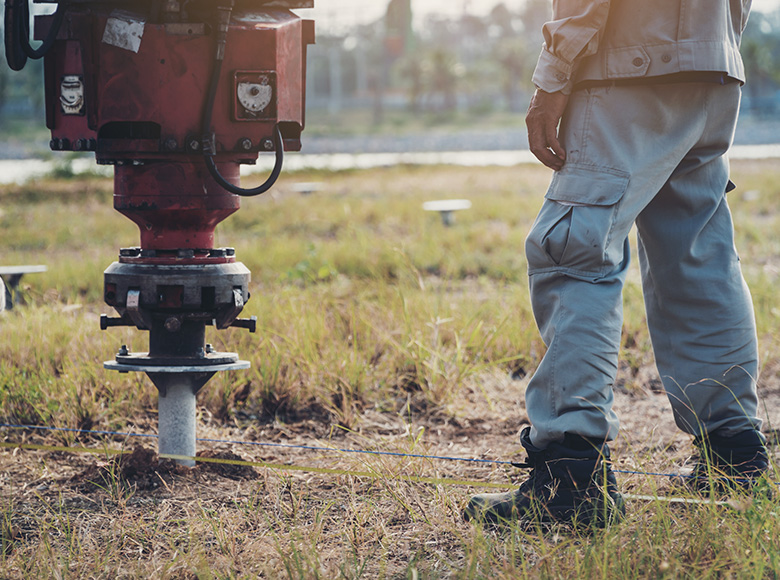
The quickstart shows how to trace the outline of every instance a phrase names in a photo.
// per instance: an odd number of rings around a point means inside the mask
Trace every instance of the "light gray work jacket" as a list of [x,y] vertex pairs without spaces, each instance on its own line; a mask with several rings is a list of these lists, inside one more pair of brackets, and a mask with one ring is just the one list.
[[739,51],[741,36],[746,24],[752,0],[553,0],[553,18],[542,27],[545,41],[533,78],[534,85],[547,92],[563,91],[568,94],[576,82],[641,78],[691,71],[717,71],[744,82],[744,68]]

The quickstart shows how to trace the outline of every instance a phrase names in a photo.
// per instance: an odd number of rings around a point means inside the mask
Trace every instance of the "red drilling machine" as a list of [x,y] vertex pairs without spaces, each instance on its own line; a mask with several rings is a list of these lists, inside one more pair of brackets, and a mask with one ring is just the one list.
[[[56,151],[94,151],[97,163],[114,165],[114,208],[139,226],[140,246],[120,249],[118,261],[110,265],[104,274],[104,300],[119,313],[117,317],[101,316],[101,328],[130,325],[149,333],[149,352],[130,352],[124,345],[106,367],[113,370],[146,372],[159,391],[159,453],[194,466],[196,393],[216,372],[250,367],[233,352],[216,352],[205,340],[206,327],[255,329],[256,318],[238,318],[249,296],[250,271],[237,260],[233,248],[214,248],[214,230],[220,222],[239,209],[240,197],[262,194],[272,186],[281,171],[284,151],[298,151],[304,122],[306,50],[314,41],[314,23],[297,17],[290,9],[312,7],[313,0],[43,0],[57,6],[53,14],[30,17],[29,0],[5,0],[5,49],[9,67],[19,71],[29,59],[43,58],[47,126],[51,131],[51,148]],[[265,183],[253,189],[240,188],[239,165],[254,163],[261,152],[275,153],[275,167]],[[43,43],[33,49],[30,40],[30,21],[35,38]]]

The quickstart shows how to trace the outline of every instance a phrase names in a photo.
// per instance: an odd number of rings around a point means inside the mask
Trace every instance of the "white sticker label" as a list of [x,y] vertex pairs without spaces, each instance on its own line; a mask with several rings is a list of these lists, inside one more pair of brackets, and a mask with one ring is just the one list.
[[121,11],[114,11],[107,21],[102,41],[104,43],[137,53],[140,48],[142,38],[144,31],[145,21],[134,15]]

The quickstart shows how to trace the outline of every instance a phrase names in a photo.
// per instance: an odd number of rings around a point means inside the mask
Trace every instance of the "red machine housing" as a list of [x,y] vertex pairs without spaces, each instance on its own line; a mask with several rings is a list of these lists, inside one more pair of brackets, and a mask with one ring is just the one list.
[[[203,3],[184,15],[182,7],[162,14],[156,22],[149,13],[128,11],[129,2],[113,5],[86,2],[69,4],[53,48],[45,58],[46,116],[53,150],[95,151],[98,163],[116,165],[114,207],[139,226],[141,249],[171,254],[176,263],[199,262],[213,246],[215,226],[239,208],[239,197],[220,188],[207,173],[202,160],[203,133],[202,120],[213,69],[217,27],[213,3]],[[232,11],[211,121],[216,165],[227,182],[239,185],[239,163],[254,163],[259,152],[274,151],[274,130],[280,129],[286,151],[298,151],[304,122],[306,46],[314,42],[314,25],[285,9],[267,7],[268,0],[242,2]],[[53,16],[36,18],[36,33],[40,39],[47,35]],[[180,249],[195,250],[195,256],[182,258]],[[147,252],[145,258],[162,258]]]
[[[47,123],[57,150],[96,150],[98,162],[111,163],[129,159],[145,159],[197,151],[202,129],[200,125],[213,63],[214,41],[213,26],[203,22],[147,22],[147,17],[98,5],[80,9],[77,3],[69,8],[58,36],[59,46],[45,60]],[[219,153],[250,163],[259,151],[269,152],[273,128],[279,124],[287,151],[300,151],[300,137],[304,122],[305,68],[306,46],[314,42],[313,22],[302,20],[287,10],[261,8],[267,2],[257,1],[255,10],[237,9],[232,14],[212,122]],[[238,87],[241,82],[264,84],[273,90],[268,105],[258,112],[248,109],[239,102]],[[64,111],[61,99],[63,78],[70,76],[84,80],[84,107],[77,113]],[[111,40],[106,37],[111,27],[127,29],[128,40]],[[52,16],[38,18],[37,37],[46,36]]]

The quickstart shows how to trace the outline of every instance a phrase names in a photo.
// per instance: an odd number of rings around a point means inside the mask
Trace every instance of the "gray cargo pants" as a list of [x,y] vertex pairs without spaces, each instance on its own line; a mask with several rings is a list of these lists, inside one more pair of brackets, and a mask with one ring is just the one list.
[[755,383],[758,367],[756,328],[749,291],[742,277],[734,241],[732,220],[725,193],[728,182],[728,161],[725,155],[733,138],[741,91],[739,84],[681,83],[661,85],[598,87],[573,93],[559,132],[568,156],[563,169],[555,173],[539,214],[526,241],[532,305],[542,337],[548,349],[527,388],[526,399],[533,445],[543,448],[568,433],[608,440],[616,438],[619,420],[612,409],[612,388],[616,375],[622,327],[622,290],[629,261],[628,233],[636,222],[647,319],[656,360],[678,427],[691,434],[716,431],[725,436],[760,427]]

